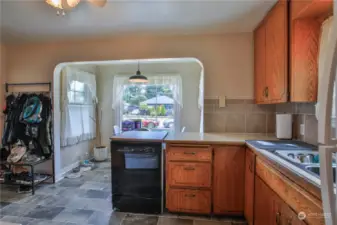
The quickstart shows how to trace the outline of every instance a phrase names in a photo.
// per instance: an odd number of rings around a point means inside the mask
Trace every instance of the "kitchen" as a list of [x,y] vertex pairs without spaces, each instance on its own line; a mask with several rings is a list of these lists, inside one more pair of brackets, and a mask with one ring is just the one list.
[[[186,214],[231,218],[233,224],[236,218],[244,218],[250,224],[336,224],[331,218],[324,218],[320,183],[320,179],[314,170],[310,171],[277,150],[294,145],[290,150],[309,151],[312,156],[311,163],[317,156],[317,143],[326,143],[318,140],[318,124],[315,114],[315,104],[322,94],[320,90],[321,63],[318,59],[320,48],[321,25],[332,13],[332,1],[278,2],[268,5],[263,18],[255,24],[253,33],[247,34],[226,35],[222,38],[205,36],[203,40],[196,38],[180,37],[175,40],[166,37],[152,40],[155,46],[162,42],[163,52],[156,54],[142,53],[142,45],[148,44],[150,40],[142,36],[135,42],[134,47],[139,48],[134,55],[124,50],[113,56],[95,45],[94,41],[87,44],[61,42],[54,46],[47,43],[38,44],[34,43],[18,45],[10,44],[4,47],[5,57],[0,58],[7,74],[6,82],[22,82],[22,70],[27,67],[26,74],[35,76],[35,80],[45,81],[44,73],[48,75],[59,62],[84,61],[120,59],[139,59],[141,73],[147,77],[146,71],[142,70],[142,60],[152,58],[195,57],[201,61],[204,74],[203,107],[199,107],[199,101],[195,100],[197,110],[202,111],[198,116],[197,131],[181,119],[179,126],[174,126],[174,132],[164,133],[154,141],[164,145],[162,152],[151,159],[156,161],[156,165],[150,165],[145,161],[146,166],[154,166],[157,170],[155,178],[157,188],[154,192],[159,193],[160,201],[155,213],[169,212],[175,215]],[[112,146],[125,139],[129,142],[148,142],[147,136],[160,135],[162,131],[135,133],[131,131],[111,136],[111,131],[104,139],[104,145],[109,146],[111,139],[111,168],[129,173],[133,165],[142,166],[140,159],[135,165],[130,157],[134,148],[124,148],[124,154]],[[302,142],[287,141],[275,142],[276,127],[276,115],[282,113],[292,114],[293,124],[291,138]],[[115,184],[119,185],[119,174],[112,173],[112,191]],[[114,38],[119,44],[132,43],[131,38],[122,39]],[[200,41],[201,50],[196,50],[188,43]],[[46,59],[47,63],[41,64],[45,51],[50,53],[51,57]],[[85,53],[92,51],[93,57],[83,54],[76,56],[77,52]],[[73,55],[66,55],[63,49],[74,51]],[[55,156],[64,154],[66,149],[57,152],[55,148]],[[120,212],[133,212],[132,208],[124,210],[122,206]],[[117,47],[106,40],[102,40],[106,45]],[[185,49],[189,48],[189,52],[179,52],[178,48]],[[33,54],[30,62],[25,52]],[[66,171],[62,165],[58,165],[61,172]],[[148,151],[158,152],[157,148]],[[133,65],[134,73],[138,68]],[[121,123],[113,123],[109,125],[112,130],[112,125]],[[118,202],[114,207],[118,211]],[[266,141],[260,143],[252,140]],[[194,85],[197,89],[202,85]],[[70,161],[65,166],[72,165]],[[329,212],[326,207],[324,212]]]

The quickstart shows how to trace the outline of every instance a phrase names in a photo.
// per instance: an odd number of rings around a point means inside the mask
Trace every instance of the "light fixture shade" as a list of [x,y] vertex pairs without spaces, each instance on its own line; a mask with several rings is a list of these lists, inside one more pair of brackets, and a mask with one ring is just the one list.
[[148,81],[147,77],[142,75],[141,74],[139,70],[138,70],[136,74],[137,75],[133,75],[129,77],[129,82],[136,83],[147,83]]
[[58,9],[68,9],[72,8],[76,6],[80,3],[80,0],[45,0],[47,4],[48,4]]

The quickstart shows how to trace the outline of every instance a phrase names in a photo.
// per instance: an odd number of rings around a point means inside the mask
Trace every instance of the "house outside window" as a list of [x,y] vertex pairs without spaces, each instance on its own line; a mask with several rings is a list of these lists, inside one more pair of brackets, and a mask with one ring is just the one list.
[[175,123],[175,108],[177,108],[173,95],[174,85],[164,84],[148,84],[138,85],[128,84],[124,86],[122,120],[122,130],[124,131],[133,130],[140,127],[151,130],[170,130],[174,129]]

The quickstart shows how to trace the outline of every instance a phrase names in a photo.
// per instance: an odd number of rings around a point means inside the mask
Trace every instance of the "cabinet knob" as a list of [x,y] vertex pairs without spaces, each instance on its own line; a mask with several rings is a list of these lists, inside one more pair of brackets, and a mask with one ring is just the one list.
[[189,197],[193,198],[197,195],[193,194],[185,194],[185,197]]
[[252,174],[253,172],[253,167],[252,169],[253,165],[253,163],[252,160],[249,164],[249,170]]
[[277,212],[276,215],[276,224],[279,225],[280,225],[280,216],[281,216],[280,212]]
[[184,152],[184,154],[189,155],[195,155],[197,153],[195,152]]
[[195,170],[195,168],[193,167],[184,167],[184,170]]

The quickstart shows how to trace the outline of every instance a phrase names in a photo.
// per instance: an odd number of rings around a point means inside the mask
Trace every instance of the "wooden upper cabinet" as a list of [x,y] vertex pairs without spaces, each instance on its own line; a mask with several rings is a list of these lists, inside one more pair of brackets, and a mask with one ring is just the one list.
[[255,95],[255,102],[258,103],[264,103],[265,99],[266,81],[265,73],[266,55],[266,33],[265,24],[261,23],[259,27],[255,29],[254,36],[254,50],[255,48],[254,55],[255,61],[254,65],[254,69],[255,77],[254,75]]
[[267,88],[266,93],[267,102],[272,103],[277,103],[286,102],[288,99],[288,1],[279,1],[271,10],[268,15],[265,21],[266,31],[266,84]]
[[242,215],[244,210],[244,184],[245,162],[245,149],[240,146],[218,146],[214,148],[214,159],[213,190],[213,214],[231,214]]
[[290,82],[291,89],[290,102],[313,102],[317,101],[318,87],[318,64],[319,50],[321,26],[322,21],[332,14],[332,0],[303,0],[301,1],[291,1],[290,6],[290,14],[291,16],[290,29]]
[[245,168],[245,193],[244,210],[244,214],[247,221],[249,225],[253,225],[254,219],[253,221],[254,215],[254,190],[255,170],[255,157],[254,153],[250,150],[246,148]]
[[256,103],[264,104],[269,103],[277,103],[286,102],[288,99],[288,1],[279,1],[270,11],[259,26],[254,30],[254,51],[255,95]]

